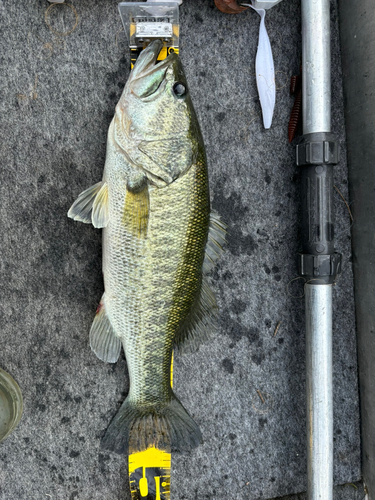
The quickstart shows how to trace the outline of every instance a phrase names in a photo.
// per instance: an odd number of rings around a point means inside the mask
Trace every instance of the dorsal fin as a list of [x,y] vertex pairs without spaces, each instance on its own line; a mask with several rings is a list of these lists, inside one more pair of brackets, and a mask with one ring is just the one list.
[[202,281],[200,293],[192,307],[190,312],[184,323],[175,337],[175,345],[178,350],[190,352],[194,351],[199,347],[200,343],[204,342],[210,338],[215,329],[215,325],[217,321],[217,305],[215,296],[208,284],[205,274],[211,270],[220,256],[223,252],[223,247],[226,242],[226,226],[221,220],[220,216],[213,210],[210,215],[208,238],[205,251],[205,257],[202,270]]
[[203,264],[203,273],[205,274],[212,270],[224,250],[223,248],[226,242],[226,225],[222,221],[218,213],[214,211],[211,211],[210,218],[208,237],[205,252],[205,258]]
[[217,305],[215,296],[208,284],[205,277],[203,275],[200,293],[192,307],[190,312],[184,323],[175,337],[175,347],[181,352],[193,352],[198,349],[199,345],[203,342],[207,341],[211,336],[214,330],[217,319]]

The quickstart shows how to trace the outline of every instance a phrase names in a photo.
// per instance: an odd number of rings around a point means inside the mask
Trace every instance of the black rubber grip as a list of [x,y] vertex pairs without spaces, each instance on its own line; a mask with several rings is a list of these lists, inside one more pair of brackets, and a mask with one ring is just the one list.
[[302,252],[314,255],[330,254],[334,252],[334,217],[333,194],[333,169],[332,165],[321,165],[317,166],[305,166],[301,168],[302,197]]
[[302,201],[302,219],[301,223],[302,233],[302,252],[299,256],[299,274],[309,279],[320,278],[327,283],[332,282],[341,269],[341,256],[334,251],[334,240],[333,167],[339,160],[338,143],[331,134],[323,133],[305,135],[302,141],[297,147],[297,164],[301,169]]

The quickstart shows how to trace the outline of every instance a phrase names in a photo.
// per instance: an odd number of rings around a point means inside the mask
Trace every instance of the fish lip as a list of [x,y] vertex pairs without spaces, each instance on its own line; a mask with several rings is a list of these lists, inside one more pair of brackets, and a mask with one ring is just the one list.
[[165,67],[166,68],[177,58],[177,54],[174,52],[170,53],[166,58],[159,62],[157,61],[157,57],[158,57],[163,47],[163,43],[159,40],[155,40],[149,44],[145,50],[149,50],[153,52],[153,57],[149,64],[133,79],[136,80],[148,76],[154,72],[159,70]]

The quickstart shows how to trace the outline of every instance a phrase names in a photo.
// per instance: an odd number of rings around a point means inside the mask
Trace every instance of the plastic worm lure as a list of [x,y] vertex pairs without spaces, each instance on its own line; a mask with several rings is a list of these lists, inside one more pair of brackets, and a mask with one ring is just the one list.
[[295,101],[291,113],[288,128],[288,138],[290,143],[292,142],[295,136],[302,117],[302,78],[301,74],[299,75],[291,77],[290,87],[290,91],[291,95],[295,95]]

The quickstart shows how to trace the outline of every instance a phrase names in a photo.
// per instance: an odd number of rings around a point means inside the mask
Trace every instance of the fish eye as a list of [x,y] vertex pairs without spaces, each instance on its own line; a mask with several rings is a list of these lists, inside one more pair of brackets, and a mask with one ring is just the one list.
[[179,82],[176,82],[173,87],[173,91],[175,95],[179,98],[181,98],[185,96],[187,92],[187,88],[186,87],[183,83]]

